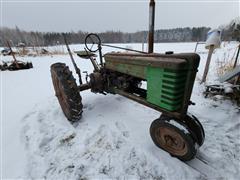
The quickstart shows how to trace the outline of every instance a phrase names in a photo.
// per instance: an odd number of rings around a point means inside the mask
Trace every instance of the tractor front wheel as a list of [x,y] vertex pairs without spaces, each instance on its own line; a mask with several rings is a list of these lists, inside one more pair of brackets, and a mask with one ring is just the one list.
[[75,122],[79,120],[81,117],[83,105],[82,107],[82,99],[78,90],[77,86],[76,81],[73,76],[71,71],[70,71],[68,66],[65,65],[67,64],[61,63],[56,63],[51,65],[51,72],[52,80],[55,91],[57,97],[62,110],[67,119],[71,122]]
[[176,121],[172,119],[165,119],[160,117],[160,118],[153,121],[150,128],[150,134],[152,139],[155,144],[155,145],[171,154],[173,156],[183,161],[187,161],[193,159],[196,154],[197,150],[196,142],[194,140],[191,136],[187,129]]

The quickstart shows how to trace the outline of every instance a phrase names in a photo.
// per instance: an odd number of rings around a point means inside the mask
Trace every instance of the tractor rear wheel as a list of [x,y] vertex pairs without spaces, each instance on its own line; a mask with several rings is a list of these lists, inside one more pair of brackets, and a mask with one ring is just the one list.
[[70,71],[68,66],[65,65],[67,64],[61,63],[56,63],[51,65],[51,72],[52,80],[55,91],[57,97],[62,110],[67,119],[71,122],[75,122],[79,120],[81,117],[83,105],[82,107],[82,99],[78,90],[77,86],[76,81],[73,76],[71,71]]
[[194,158],[195,154],[196,156],[197,148],[196,143],[187,130],[187,129],[176,121],[163,118],[160,118],[153,121],[150,128],[150,134],[152,139],[155,144],[155,145],[171,154],[173,156],[183,161],[188,161]]

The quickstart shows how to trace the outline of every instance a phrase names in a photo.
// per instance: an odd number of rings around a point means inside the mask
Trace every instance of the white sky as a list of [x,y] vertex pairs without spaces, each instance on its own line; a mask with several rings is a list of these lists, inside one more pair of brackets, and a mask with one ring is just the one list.
[[[108,30],[120,30],[126,32],[134,32],[138,30],[147,30],[148,26],[149,0],[110,0],[101,1],[103,0],[68,0],[17,0],[1,0],[1,14],[2,26],[9,27],[14,27],[17,25],[20,29],[38,31],[77,31],[79,30],[91,32],[100,32]],[[155,25],[155,29],[164,29],[168,28],[202,26],[215,27],[227,23],[232,19],[240,15],[240,4],[239,0],[184,0],[155,0],[156,4]]]

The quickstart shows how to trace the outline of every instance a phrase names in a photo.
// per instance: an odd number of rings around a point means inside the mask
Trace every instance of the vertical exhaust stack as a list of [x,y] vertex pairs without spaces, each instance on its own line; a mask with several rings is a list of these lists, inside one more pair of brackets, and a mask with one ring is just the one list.
[[154,0],[150,0],[149,9],[149,26],[148,41],[148,53],[153,53],[154,47],[154,29],[155,13],[155,2]]

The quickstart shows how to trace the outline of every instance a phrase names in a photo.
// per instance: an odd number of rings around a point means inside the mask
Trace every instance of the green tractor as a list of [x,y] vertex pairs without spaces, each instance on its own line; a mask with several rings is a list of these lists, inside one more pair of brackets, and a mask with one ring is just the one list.
[[[106,95],[107,93],[116,94],[123,96],[146,106],[154,109],[162,113],[160,117],[152,122],[150,129],[150,134],[153,141],[158,147],[168,152],[173,156],[185,161],[193,159],[197,152],[198,148],[203,144],[205,136],[204,131],[202,126],[196,117],[188,113],[188,105],[193,104],[190,99],[195,78],[200,59],[198,55],[193,53],[175,54],[171,51],[164,54],[149,53],[131,50],[135,52],[115,52],[107,53],[102,57],[102,46],[112,46],[101,43],[99,36],[95,34],[88,34],[85,40],[85,51],[81,51],[77,52],[78,56],[90,60],[95,70],[86,77],[86,83],[82,82],[80,69],[76,65],[75,61],[70,53],[76,72],[79,76],[79,87],[68,66],[63,63],[56,63],[51,66],[51,71],[52,79],[56,94],[61,107],[67,119],[72,122],[79,121],[82,115],[83,110],[82,99],[79,92],[90,89],[94,93],[100,93]],[[99,51],[99,63],[96,59],[95,52]],[[145,81],[146,87],[140,85]],[[69,52],[70,52],[67,42],[66,42]]]
[[[158,147],[168,152],[173,156],[185,161],[192,160],[195,156],[199,147],[203,144],[205,137],[204,130],[201,124],[196,117],[188,113],[188,106],[193,104],[190,99],[195,78],[199,64],[200,58],[197,54],[192,53],[176,54],[172,52],[167,52],[164,54],[153,53],[154,37],[155,2],[150,0],[149,7],[149,13],[150,17],[148,39],[148,52],[145,52],[103,44],[97,34],[88,34],[85,39],[85,51],[80,51],[76,54],[82,58],[90,59],[94,69],[92,73],[88,75],[86,71],[86,83],[82,83],[81,72],[73,58],[65,36],[65,42],[76,72],[79,77],[79,87],[69,68],[63,63],[56,63],[51,66],[51,71],[52,79],[57,98],[66,117],[71,122],[75,122],[80,120],[83,110],[82,99],[79,92],[90,89],[94,93],[100,93],[105,95],[108,93],[120,95],[161,112],[161,116],[157,119],[153,121],[150,127],[150,134],[153,141]],[[128,50],[133,52],[118,52],[106,53],[103,57],[102,51],[103,46]],[[99,51],[99,63],[96,59],[96,52]],[[143,81],[146,87],[142,86]]]

